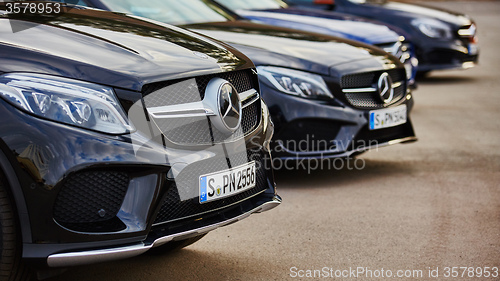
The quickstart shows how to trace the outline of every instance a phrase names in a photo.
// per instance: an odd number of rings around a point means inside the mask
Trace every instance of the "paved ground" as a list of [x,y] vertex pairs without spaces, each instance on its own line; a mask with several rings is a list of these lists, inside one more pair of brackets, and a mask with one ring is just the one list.
[[[239,223],[214,231],[194,245],[178,252],[162,256],[147,255],[123,261],[75,268],[52,280],[92,281],[103,280],[115,281],[142,280],[278,280],[289,279],[300,270],[330,268],[344,270],[367,267],[375,274],[390,270],[395,275],[398,270],[422,270],[423,278],[391,278],[395,280],[499,280],[500,278],[444,278],[445,267],[500,267],[500,57],[498,29],[500,25],[500,2],[440,2],[431,4],[465,12],[473,16],[478,23],[482,50],[481,65],[472,70],[435,73],[420,83],[420,88],[415,94],[417,103],[412,116],[415,128],[420,139],[417,143],[386,148],[363,155],[366,165],[364,170],[321,171],[313,173],[279,172],[276,179],[285,204],[270,212],[253,216]],[[429,278],[429,269],[439,268],[439,278]],[[344,280],[388,280],[388,278],[373,278],[344,278]]]

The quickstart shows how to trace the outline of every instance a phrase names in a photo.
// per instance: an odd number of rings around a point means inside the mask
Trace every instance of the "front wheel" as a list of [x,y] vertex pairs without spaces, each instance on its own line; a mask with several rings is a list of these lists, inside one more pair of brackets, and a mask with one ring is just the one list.
[[21,242],[13,206],[6,188],[8,183],[0,170],[0,281],[25,281],[31,279],[31,272],[25,265],[21,259]]

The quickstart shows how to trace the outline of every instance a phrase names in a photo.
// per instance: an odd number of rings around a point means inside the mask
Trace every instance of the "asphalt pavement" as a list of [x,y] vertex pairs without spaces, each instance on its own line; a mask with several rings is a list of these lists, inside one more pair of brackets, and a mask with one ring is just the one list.
[[[415,143],[384,148],[361,155],[357,167],[332,168],[312,172],[302,171],[280,171],[276,173],[279,193],[285,201],[280,207],[268,212],[252,216],[240,222],[214,231],[198,242],[182,250],[164,255],[145,255],[120,261],[73,268],[52,280],[90,281],[183,280],[317,280],[321,279],[346,280],[500,280],[494,272],[500,268],[500,19],[500,1],[472,1],[468,2],[437,2],[429,4],[467,13],[477,21],[481,49],[480,66],[464,71],[433,72],[419,83],[419,89],[414,92],[416,104],[411,116],[419,141]],[[314,278],[306,278],[309,273]]]

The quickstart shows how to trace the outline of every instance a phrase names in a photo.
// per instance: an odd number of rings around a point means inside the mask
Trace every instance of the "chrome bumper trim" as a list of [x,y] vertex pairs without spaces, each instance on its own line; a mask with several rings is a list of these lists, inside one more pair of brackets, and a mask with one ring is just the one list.
[[292,160],[311,159],[315,159],[322,158],[320,159],[341,158],[349,157],[352,155],[357,153],[364,152],[368,150],[380,148],[392,145],[418,141],[418,137],[407,137],[405,138],[397,139],[376,145],[359,148],[349,151],[341,153],[338,153],[338,151],[327,151],[305,152],[297,152],[289,150],[286,148],[279,142],[280,149],[290,154],[295,154],[296,156],[279,157],[279,159],[284,160]]
[[139,255],[145,252],[151,248],[151,246],[147,246],[142,243],[136,245],[125,247],[112,248],[108,249],[87,251],[56,254],[52,255],[47,258],[47,264],[51,267],[62,267],[80,265],[103,262],[109,261],[117,259],[122,259],[131,257]]
[[272,209],[281,204],[281,199],[279,196],[275,196],[272,201],[266,202],[259,206],[245,213],[238,216],[219,223],[200,228],[163,237],[157,239],[151,244],[147,245],[143,243],[139,243],[135,245],[97,250],[63,253],[50,255],[47,259],[47,263],[49,267],[64,267],[91,264],[127,258],[142,254],[150,249],[164,244],[173,240],[180,240],[206,233],[213,230],[242,220],[255,213],[261,213]]

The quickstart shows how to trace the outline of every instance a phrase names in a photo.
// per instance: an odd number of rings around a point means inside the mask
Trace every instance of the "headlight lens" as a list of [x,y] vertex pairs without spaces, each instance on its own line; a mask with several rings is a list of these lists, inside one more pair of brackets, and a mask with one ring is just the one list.
[[433,38],[452,39],[452,32],[450,27],[444,23],[440,21],[432,19],[426,18],[416,19],[411,22],[411,24],[421,31],[424,34],[429,37]]
[[323,79],[321,76],[305,72],[285,68],[266,66],[258,66],[257,69],[259,76],[264,77],[264,81],[268,81],[273,86],[280,91],[288,94],[305,98],[317,99],[334,98]]
[[19,108],[40,117],[84,128],[112,134],[122,134],[135,130],[129,123],[125,114],[111,88],[86,82],[46,75],[20,73],[22,74],[8,74],[0,76],[0,96]]

